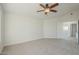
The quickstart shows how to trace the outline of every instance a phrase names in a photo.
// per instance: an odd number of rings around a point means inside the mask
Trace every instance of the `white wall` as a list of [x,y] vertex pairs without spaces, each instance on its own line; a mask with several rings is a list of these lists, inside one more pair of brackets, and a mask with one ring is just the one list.
[[39,18],[41,19],[37,18],[38,19],[31,17],[30,17],[26,15],[16,14],[10,13],[6,13],[5,16],[5,36],[4,45],[7,46],[5,45],[10,45],[24,42],[33,40],[43,38],[56,38],[57,32],[56,34],[57,26],[56,27],[57,20],[55,19],[51,19],[47,20],[49,19],[45,19]]
[[54,19],[45,19],[44,22],[44,27],[43,25],[44,29],[43,27],[44,33],[44,38],[56,38],[57,34],[57,19],[53,18]]
[[[44,27],[43,25],[44,29],[43,27],[44,31],[44,38],[57,38],[64,39],[68,39],[70,35],[70,30],[66,31],[65,32],[63,28],[65,24],[66,25],[70,28],[70,23],[75,22],[77,23],[79,18],[78,16],[79,14],[78,8],[77,10],[73,10],[69,12],[64,15],[61,15],[63,16],[59,18],[45,19],[44,22]],[[72,15],[69,14],[72,13]]]
[[[73,10],[75,11],[71,11],[60,18],[60,21],[58,21],[57,26],[57,38],[68,39],[70,34],[69,33],[70,30],[66,31],[63,30],[63,24],[66,23],[70,23],[68,25],[69,27],[72,22],[76,22],[77,25],[79,23],[77,23],[79,18],[79,16],[78,18],[79,12],[78,10]],[[72,15],[69,14],[72,13]]]
[[2,48],[1,49],[1,44],[2,46],[1,42],[2,44],[1,39],[1,6],[0,9],[0,53]]
[[3,12],[2,9],[3,11],[1,4],[0,5],[0,52],[1,54],[3,47],[3,43],[2,45],[3,41],[2,43],[3,39],[2,36],[3,38],[2,32],[3,34],[2,29],[2,23],[3,19],[2,18],[3,14],[2,16]]
[[43,20],[34,18],[33,17],[29,17],[26,15],[17,14],[7,13],[5,16],[5,45],[8,45],[20,43],[33,40],[43,38]]
[[[78,20],[78,16],[79,12],[78,14],[79,11],[70,11],[70,12],[63,16],[59,19],[59,18],[45,19],[43,19],[39,18],[41,19],[30,17],[32,16],[29,16],[21,14],[6,13],[5,16],[5,36],[4,45],[8,45],[20,43],[33,40],[43,38],[60,38],[65,39],[67,34],[64,34],[63,29],[63,23],[66,22],[77,20]],[[73,15],[70,15],[71,12],[73,12]]]

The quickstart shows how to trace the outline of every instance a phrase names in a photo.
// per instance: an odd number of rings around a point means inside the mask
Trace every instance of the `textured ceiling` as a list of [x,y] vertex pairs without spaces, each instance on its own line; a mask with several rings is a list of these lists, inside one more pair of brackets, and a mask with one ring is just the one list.
[[38,18],[55,18],[60,17],[70,11],[75,9],[79,8],[79,4],[77,3],[60,3],[59,6],[58,5],[55,9],[59,10],[58,11],[57,13],[52,13],[52,12],[47,15],[47,16],[43,14],[45,13],[41,12],[35,12],[38,11],[41,7],[40,8],[39,3],[4,3],[3,5],[5,12],[6,13],[10,13],[19,14],[23,14],[31,17]]

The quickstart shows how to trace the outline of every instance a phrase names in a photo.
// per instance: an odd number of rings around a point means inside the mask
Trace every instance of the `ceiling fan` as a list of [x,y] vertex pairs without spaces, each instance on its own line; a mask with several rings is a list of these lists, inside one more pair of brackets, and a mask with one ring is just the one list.
[[48,5],[50,4],[44,4],[46,5],[40,4],[40,6],[44,9],[42,9],[36,12],[44,12],[46,16],[49,12],[57,12],[57,10],[52,9],[59,5],[60,4],[56,3],[50,6]]

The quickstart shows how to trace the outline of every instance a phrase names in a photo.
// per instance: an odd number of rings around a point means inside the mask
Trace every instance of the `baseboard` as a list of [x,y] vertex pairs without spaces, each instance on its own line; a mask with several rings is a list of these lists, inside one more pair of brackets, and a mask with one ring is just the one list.
[[14,42],[7,44],[4,45],[4,47],[14,45],[23,43],[35,40],[44,39],[54,39],[52,38],[56,39],[60,39],[62,38],[50,37],[43,37],[45,38],[33,39],[27,41],[27,40],[24,41]]
[[3,47],[3,45],[0,49],[0,55],[2,53]]
[[28,40],[17,42],[15,44],[15,42],[3,45],[5,46],[3,47],[14,45],[23,43],[35,40],[43,39],[41,38],[38,39],[34,39],[30,40],[26,41]]
[[58,39],[60,38],[52,37],[44,37],[44,39],[48,39],[46,38],[50,39],[54,39],[52,38]]

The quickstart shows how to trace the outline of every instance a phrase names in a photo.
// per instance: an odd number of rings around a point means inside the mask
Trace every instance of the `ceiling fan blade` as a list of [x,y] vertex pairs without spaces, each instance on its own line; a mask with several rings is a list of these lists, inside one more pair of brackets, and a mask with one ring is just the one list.
[[51,8],[55,7],[59,5],[60,4],[56,3],[50,6],[50,8]]
[[39,5],[44,8],[46,7],[42,4]]
[[40,10],[36,12],[41,12],[45,10]]
[[46,4],[46,8],[48,8],[48,4]]
[[57,10],[49,10],[52,12],[57,12]]

